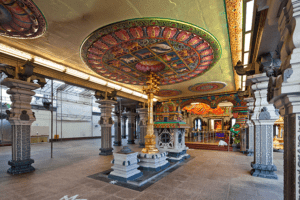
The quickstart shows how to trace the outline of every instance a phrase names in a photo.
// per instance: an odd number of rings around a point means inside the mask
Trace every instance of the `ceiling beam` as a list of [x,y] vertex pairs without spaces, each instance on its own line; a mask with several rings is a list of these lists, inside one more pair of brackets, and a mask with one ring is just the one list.
[[[33,63],[34,69],[34,73],[44,76],[47,78],[60,80],[64,82],[69,85],[79,86],[80,87],[92,90],[108,91],[109,92],[113,91],[113,89],[106,86],[105,86],[88,81],[74,76],[69,75],[65,73],[61,72]],[[13,66],[20,66],[24,64],[25,62],[24,60],[17,58],[1,53],[0,54],[0,62],[6,64]],[[123,97],[141,102],[147,102],[147,99],[142,98],[132,95],[126,93],[121,91],[117,91],[117,96]]]

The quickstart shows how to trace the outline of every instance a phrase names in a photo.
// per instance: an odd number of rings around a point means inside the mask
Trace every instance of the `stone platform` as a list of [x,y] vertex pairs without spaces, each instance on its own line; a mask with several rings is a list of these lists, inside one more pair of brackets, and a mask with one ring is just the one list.
[[121,181],[117,181],[109,178],[112,171],[112,169],[107,170],[87,177],[102,181],[116,185],[131,189],[138,191],[142,191],[146,189],[156,182],[160,180],[168,175],[172,172],[184,165],[188,162],[194,158],[195,157],[190,157],[192,158],[187,159],[182,162],[171,163],[164,169],[160,171],[154,171],[144,170],[139,168],[143,175],[138,178],[134,180],[128,180],[127,182]]

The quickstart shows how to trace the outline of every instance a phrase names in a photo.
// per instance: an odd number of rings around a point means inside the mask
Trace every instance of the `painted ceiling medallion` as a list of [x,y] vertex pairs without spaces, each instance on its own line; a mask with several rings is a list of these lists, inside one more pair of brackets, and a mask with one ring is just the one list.
[[150,72],[159,72],[161,71],[165,68],[165,64],[159,61],[155,60],[146,60],[142,61],[136,64],[136,66],[135,66],[137,70],[145,73],[152,71]]
[[221,46],[214,36],[205,30],[194,25],[175,20],[156,18],[143,18],[127,20],[108,25],[95,31],[86,38],[81,47],[81,56],[84,62],[93,70],[101,76],[113,78],[116,81],[129,84],[140,85],[145,85],[147,78],[146,69],[152,67],[160,77],[162,86],[186,81],[201,75],[210,69],[221,57]]
[[182,92],[180,90],[172,89],[163,89],[159,91],[157,95],[157,96],[164,97],[176,96],[181,94]]
[[31,38],[35,38],[40,36],[45,33],[46,29],[46,21],[43,15],[36,5],[30,0],[0,0],[0,35],[10,37],[18,38],[22,39]]
[[219,82],[210,82],[208,83],[200,83],[190,86],[188,89],[193,92],[209,92],[219,90],[225,87],[226,85],[225,83]]

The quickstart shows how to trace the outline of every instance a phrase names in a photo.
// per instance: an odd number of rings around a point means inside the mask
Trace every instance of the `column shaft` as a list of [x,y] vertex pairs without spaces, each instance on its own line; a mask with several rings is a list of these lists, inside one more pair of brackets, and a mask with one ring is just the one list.
[[126,121],[127,117],[126,116],[122,116],[121,121],[122,119],[121,124],[121,128],[122,138],[125,139],[126,139]]
[[113,151],[112,144],[112,139],[111,128],[114,122],[113,123],[112,116],[112,112],[113,104],[115,104],[118,102],[111,100],[99,100],[95,102],[100,104],[99,107],[101,110],[101,116],[99,122],[99,123],[101,127],[101,146],[99,155],[112,155],[112,149]]
[[140,132],[139,143],[140,147],[145,147],[145,137],[147,133],[147,123],[148,109],[146,108],[139,108],[141,109],[137,109],[137,111],[139,115],[140,123],[139,121]]
[[127,112],[126,115],[128,119],[128,144],[135,144],[134,141],[135,140],[134,135],[134,130],[135,116],[136,114],[131,112]]
[[267,91],[269,79],[265,73],[246,77],[250,81],[253,83],[251,87],[254,92],[255,104],[254,111],[252,116],[252,120],[254,124],[254,136],[255,140],[254,147],[254,162],[250,163],[252,168],[251,173],[254,176],[265,178],[274,179],[278,179],[278,178],[274,171],[277,171],[277,167],[273,163],[273,126],[275,121],[279,118],[279,114],[273,105],[268,103],[267,98]]
[[11,95],[11,99],[12,103],[11,108],[8,112],[8,119],[12,127],[12,159],[7,163],[11,166],[7,172],[11,174],[18,174],[30,172],[36,170],[31,165],[35,161],[29,157],[31,157],[30,138],[31,125],[35,119],[34,113],[32,112],[30,103],[33,95],[36,93],[31,91],[41,87],[37,84],[10,78],[7,78],[3,80],[2,84],[10,88],[7,93]]
[[118,112],[117,114],[116,112],[114,124],[115,128],[115,135],[114,146],[120,146],[122,145],[121,138],[122,140],[121,135],[121,118]]

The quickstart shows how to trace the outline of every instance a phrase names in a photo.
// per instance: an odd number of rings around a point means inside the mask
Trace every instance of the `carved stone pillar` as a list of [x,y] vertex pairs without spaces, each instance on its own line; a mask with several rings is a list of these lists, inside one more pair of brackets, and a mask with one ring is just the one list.
[[136,138],[139,139],[140,137],[140,125],[139,127],[140,120],[140,116],[138,115],[137,114],[136,121],[137,119],[136,124],[137,124],[136,127]]
[[7,78],[3,80],[2,85],[8,86],[7,94],[11,94],[10,98],[12,102],[11,109],[7,111],[8,115],[8,120],[12,127],[12,159],[7,163],[11,166],[7,172],[11,174],[18,174],[30,172],[36,169],[30,165],[35,161],[29,157],[31,157],[30,138],[31,124],[36,120],[33,112],[32,112],[30,103],[33,95],[36,93],[32,91],[40,87],[40,85],[19,80],[15,79]]
[[112,100],[99,100],[95,102],[100,104],[99,107],[101,110],[101,116],[99,122],[99,123],[101,127],[101,146],[99,155],[112,155],[112,149],[113,151],[112,145],[112,141],[111,128],[114,122],[113,123],[112,116],[112,110],[114,106],[113,105],[117,103],[116,101]]
[[136,113],[134,113],[130,111],[129,110],[126,114],[126,115],[128,119],[128,144],[135,144],[134,141],[135,137],[134,139],[134,126]]
[[265,178],[276,179],[278,178],[274,171],[277,171],[277,167],[273,163],[273,126],[275,121],[279,118],[279,114],[273,105],[268,103],[267,99],[267,95],[268,83],[269,79],[266,75],[266,73],[260,74],[247,77],[247,83],[252,82],[252,86],[251,87],[254,92],[255,104],[254,111],[252,116],[252,120],[254,124],[254,133],[255,138],[254,149],[254,162],[251,163],[252,170],[251,171],[252,176],[255,176]]
[[252,121],[251,122],[251,117],[253,112],[254,106],[254,99],[253,97],[249,97],[244,99],[247,103],[249,113],[249,117],[246,122],[248,126],[247,130],[248,132],[248,137],[247,139],[248,143],[247,156],[253,156],[254,154],[254,125]]
[[122,138],[125,139],[126,139],[126,121],[127,117],[123,115],[121,118],[121,130]]
[[114,146],[121,146],[122,144],[121,139],[122,141],[121,134],[121,119],[120,112],[118,110],[118,105],[116,105],[115,108],[115,115],[114,120],[115,118],[114,122],[115,130]]
[[140,134],[139,143],[140,147],[145,147],[145,137],[147,133],[147,127],[148,113],[148,109],[146,108],[139,108],[141,109],[137,109],[137,111],[139,115],[140,120],[139,124],[140,130]]

